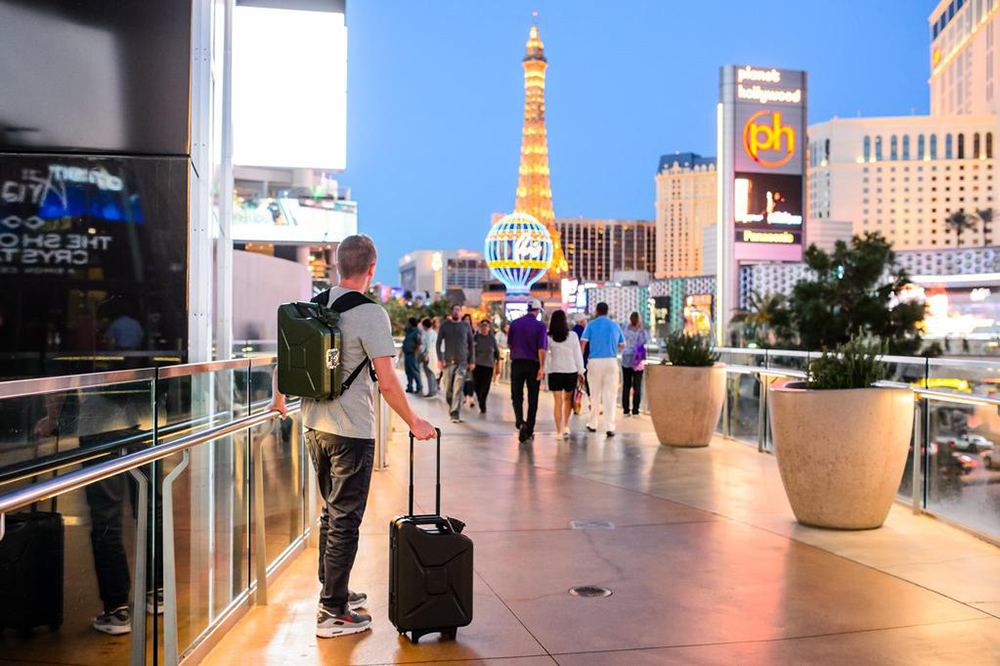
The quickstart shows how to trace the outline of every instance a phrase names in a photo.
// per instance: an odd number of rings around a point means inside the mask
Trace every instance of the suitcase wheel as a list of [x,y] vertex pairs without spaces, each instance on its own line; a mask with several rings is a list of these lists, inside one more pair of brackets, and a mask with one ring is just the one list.
[[[451,627],[449,628],[441,628],[422,630],[415,630],[410,632],[409,641],[413,644],[418,644],[419,640],[424,636],[433,633],[440,633],[442,638],[442,639],[453,640],[457,638],[458,627]],[[400,631],[400,635],[405,635],[405,632]]]

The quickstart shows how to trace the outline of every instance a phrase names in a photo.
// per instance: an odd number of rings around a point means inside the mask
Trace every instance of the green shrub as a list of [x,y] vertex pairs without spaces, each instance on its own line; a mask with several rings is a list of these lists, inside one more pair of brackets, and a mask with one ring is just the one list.
[[807,366],[807,384],[810,389],[828,390],[833,389],[851,389],[868,388],[884,378],[886,374],[886,365],[879,358],[885,348],[878,340],[870,341],[860,337],[854,337],[847,342],[838,346],[832,351],[824,351],[821,357],[810,361]]
[[675,366],[694,367],[703,367],[712,366],[719,358],[719,354],[715,352],[711,341],[707,336],[697,335],[690,335],[682,333],[673,333],[665,341],[666,360]]

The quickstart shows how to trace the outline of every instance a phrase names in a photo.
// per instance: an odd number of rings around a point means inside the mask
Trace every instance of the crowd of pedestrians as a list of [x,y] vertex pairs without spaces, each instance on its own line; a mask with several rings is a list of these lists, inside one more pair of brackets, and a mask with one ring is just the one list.
[[486,413],[491,385],[500,377],[501,350],[509,350],[511,399],[519,441],[524,442],[534,437],[539,397],[544,382],[553,396],[553,416],[558,440],[569,435],[571,415],[582,413],[586,396],[590,405],[585,428],[613,437],[616,430],[616,395],[620,385],[623,416],[627,418],[639,414],[646,350],[651,338],[635,311],[624,328],[608,316],[608,304],[598,302],[593,320],[581,315],[573,324],[564,310],[553,310],[545,324],[540,300],[528,300],[526,314],[496,331],[486,318],[474,324],[471,314],[463,315],[460,306],[454,305],[445,320],[410,318],[402,345],[408,392],[433,398],[441,389],[453,423],[460,423],[462,406]]

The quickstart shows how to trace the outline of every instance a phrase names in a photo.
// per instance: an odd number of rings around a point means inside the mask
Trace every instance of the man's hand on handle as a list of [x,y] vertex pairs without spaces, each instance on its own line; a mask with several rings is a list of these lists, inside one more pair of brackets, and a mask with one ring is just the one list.
[[436,438],[436,428],[427,421],[421,418],[417,418],[410,426],[411,431],[417,440],[428,440]]
[[271,411],[277,411],[281,413],[282,418],[287,418],[287,407],[285,397],[282,393],[275,393],[270,404],[268,409]]

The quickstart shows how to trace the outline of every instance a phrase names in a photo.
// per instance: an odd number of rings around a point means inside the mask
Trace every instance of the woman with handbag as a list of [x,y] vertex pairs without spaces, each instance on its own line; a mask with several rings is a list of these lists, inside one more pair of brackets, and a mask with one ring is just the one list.
[[[623,330],[625,345],[622,351],[622,402],[624,417],[639,414],[644,366],[646,358],[646,352],[645,345],[649,342],[650,338],[648,331],[642,326],[638,312],[631,312],[629,326]],[[631,411],[630,408],[630,393],[631,395]]]
[[574,391],[582,384],[584,369],[582,349],[577,334],[569,329],[566,313],[562,310],[557,310],[551,316],[548,331],[548,352],[545,359],[549,390],[553,393],[554,403],[554,417],[556,425],[556,440],[560,439],[569,434],[568,422],[573,410]]

